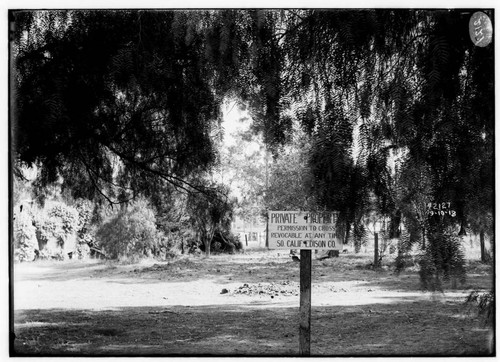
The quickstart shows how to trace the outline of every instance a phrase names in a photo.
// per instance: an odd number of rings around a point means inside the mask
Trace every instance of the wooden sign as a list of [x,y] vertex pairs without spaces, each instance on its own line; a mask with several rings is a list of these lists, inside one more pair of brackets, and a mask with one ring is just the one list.
[[270,249],[306,249],[310,250],[314,249],[337,250],[342,250],[344,244],[335,235],[335,226],[337,219],[337,213],[331,212],[282,211],[268,211],[268,237]]
[[299,354],[302,356],[310,356],[310,345],[311,337],[310,333],[311,325],[311,283],[312,249],[342,250],[343,246],[342,241],[335,236],[335,227],[337,219],[337,213],[333,212],[278,211],[269,211],[267,229],[268,231],[269,249],[300,249],[300,292],[299,321]]

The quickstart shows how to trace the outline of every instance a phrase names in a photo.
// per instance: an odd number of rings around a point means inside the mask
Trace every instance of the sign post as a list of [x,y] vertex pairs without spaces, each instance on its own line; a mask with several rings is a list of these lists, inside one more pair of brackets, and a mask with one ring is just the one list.
[[378,237],[378,233],[379,232],[375,231],[374,236],[374,262],[373,264],[374,268],[380,267],[379,266],[379,254]]
[[342,250],[343,244],[335,235],[335,226],[337,219],[337,213],[331,212],[280,211],[269,211],[267,229],[269,245],[269,249],[300,249],[300,301],[299,314],[300,318],[299,325],[299,354],[302,356],[310,356],[311,326],[311,288],[312,250]]
[[299,328],[299,354],[302,356],[310,356],[310,340],[311,318],[311,265],[312,263],[311,250],[306,250],[302,249],[300,252],[300,287]]

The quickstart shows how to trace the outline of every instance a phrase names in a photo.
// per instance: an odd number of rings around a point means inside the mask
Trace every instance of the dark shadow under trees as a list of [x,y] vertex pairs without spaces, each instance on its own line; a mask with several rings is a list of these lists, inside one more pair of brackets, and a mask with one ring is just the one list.
[[[185,307],[187,306],[117,308],[112,310],[72,310],[68,309],[22,310],[15,312],[13,351],[17,356],[236,356],[298,356],[298,308],[273,307],[270,302],[259,306],[239,305]],[[312,318],[311,355],[327,356],[491,356],[488,340],[488,329],[473,316],[465,315],[463,305],[452,302],[442,303],[430,302],[392,301],[387,304],[375,304],[351,307],[312,307]]]

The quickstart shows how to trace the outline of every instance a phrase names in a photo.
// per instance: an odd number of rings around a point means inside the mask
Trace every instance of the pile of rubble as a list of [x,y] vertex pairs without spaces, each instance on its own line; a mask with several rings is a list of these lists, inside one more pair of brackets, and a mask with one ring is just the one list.
[[267,283],[249,284],[246,283],[239,287],[234,290],[232,294],[257,295],[270,295],[271,297],[278,296],[299,296],[299,284],[297,283],[286,281],[280,282]]

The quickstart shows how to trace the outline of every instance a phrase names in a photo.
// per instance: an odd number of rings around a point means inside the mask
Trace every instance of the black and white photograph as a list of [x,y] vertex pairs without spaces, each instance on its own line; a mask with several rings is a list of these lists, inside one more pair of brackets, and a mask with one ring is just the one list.
[[7,81],[8,205],[8,352],[9,357],[496,357],[495,238],[495,7],[479,8],[471,2],[469,7],[335,7],[333,3],[322,6],[256,7],[132,7],[10,7],[4,11]]

